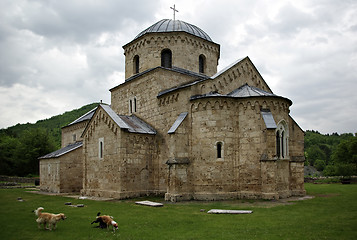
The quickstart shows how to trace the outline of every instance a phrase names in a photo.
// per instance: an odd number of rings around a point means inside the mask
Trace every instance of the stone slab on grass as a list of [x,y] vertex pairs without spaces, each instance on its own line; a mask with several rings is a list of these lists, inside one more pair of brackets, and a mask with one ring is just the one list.
[[139,201],[134,203],[137,203],[135,204],[141,205],[155,207],[162,207],[163,205],[164,204],[160,203],[149,201]]
[[228,210],[216,209],[212,209],[207,212],[207,213],[212,214],[250,214],[254,211],[248,210]]

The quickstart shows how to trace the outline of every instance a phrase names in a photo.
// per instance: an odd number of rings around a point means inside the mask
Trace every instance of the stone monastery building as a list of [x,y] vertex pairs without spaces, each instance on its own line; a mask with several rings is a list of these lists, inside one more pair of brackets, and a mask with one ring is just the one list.
[[123,46],[125,58],[125,82],[111,89],[111,105],[102,104],[70,124],[62,128],[62,148],[40,158],[40,167],[41,189],[50,192],[79,192],[84,196],[109,197],[122,199],[150,194],[163,194],[168,201],[195,200],[214,200],[244,198],[276,199],[304,195],[304,132],[288,113],[293,101],[274,94],[248,57],[240,59],[221,71],[217,73],[217,67],[220,54],[220,45],[216,43],[201,29],[184,21],[163,19],[140,33],[130,42]]

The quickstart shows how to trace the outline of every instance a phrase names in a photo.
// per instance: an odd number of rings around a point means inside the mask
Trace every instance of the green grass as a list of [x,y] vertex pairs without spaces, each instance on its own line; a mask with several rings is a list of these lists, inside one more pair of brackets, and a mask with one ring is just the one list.
[[[242,200],[218,202],[200,202],[164,203],[165,207],[157,208],[135,205],[134,200],[112,201],[103,201],[81,200],[66,197],[42,195],[26,192],[26,189],[0,189],[0,212],[3,220],[0,226],[0,239],[73,239],[77,240],[86,239],[220,239],[357,239],[357,185],[325,184],[306,184],[305,187],[309,195],[316,196],[312,199],[294,202],[294,204],[278,205],[274,202],[268,201],[252,201]],[[62,212],[66,214],[68,218],[64,221],[59,222],[55,231],[50,231],[37,228],[36,217],[32,211],[40,206],[44,207],[45,211],[57,213]],[[114,216],[119,225],[119,230],[115,233],[103,229],[93,228],[90,222],[94,220],[98,211]],[[253,214],[233,215],[215,215],[200,211],[200,209],[208,210],[212,208],[253,210]],[[84,204],[85,208],[77,208],[66,206],[65,202],[72,202],[72,204]],[[164,202],[162,199],[153,198],[151,200]],[[17,201],[18,196],[25,200],[21,202]]]

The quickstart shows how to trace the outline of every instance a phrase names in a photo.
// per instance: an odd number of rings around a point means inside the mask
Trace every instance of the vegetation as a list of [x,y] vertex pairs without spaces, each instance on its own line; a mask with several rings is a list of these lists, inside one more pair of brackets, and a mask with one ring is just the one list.
[[72,111],[43,120],[38,121],[34,124],[29,123],[25,124],[18,124],[9,128],[0,130],[0,175],[11,175],[23,176],[38,175],[39,168],[38,157],[42,156],[60,148],[61,144],[61,128],[65,126],[92,109],[96,107],[99,103],[93,103]]
[[346,176],[357,175],[357,136],[350,133],[340,135],[336,133],[329,135],[330,134],[323,135],[318,132],[314,131],[306,131],[305,140],[305,156],[306,160],[305,165],[314,166],[317,170],[322,172],[326,176]]
[[[357,239],[357,206],[355,202],[357,195],[357,185],[327,184],[305,184],[307,194],[316,197],[312,199],[281,204],[276,201],[246,200],[240,200],[217,202],[200,202],[164,203],[164,207],[156,208],[136,205],[133,200],[111,201],[102,201],[82,200],[60,196],[53,196],[30,193],[22,189],[0,189],[0,195],[1,215],[7,218],[0,226],[0,239],[75,239],[79,240],[84,239],[228,239],[346,239]],[[41,206],[47,211],[57,213],[62,212],[66,214],[67,219],[58,223],[56,231],[38,229],[35,221],[36,217],[31,211]],[[98,211],[114,216],[115,221],[119,224],[119,229],[114,233],[105,229],[99,229],[90,224],[95,218]],[[205,213],[211,209],[228,209],[253,210],[253,214],[231,215],[218,215]],[[79,208],[67,206],[65,202],[72,202],[72,204],[84,204],[86,207]],[[162,199],[148,198],[154,201],[162,201]],[[23,202],[17,201],[18,196],[23,198]]]

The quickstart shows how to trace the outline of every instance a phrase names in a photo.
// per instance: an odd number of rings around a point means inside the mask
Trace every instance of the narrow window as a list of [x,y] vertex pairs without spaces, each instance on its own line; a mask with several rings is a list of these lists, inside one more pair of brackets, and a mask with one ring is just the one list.
[[171,68],[172,66],[172,54],[171,50],[167,49],[166,49],[161,52],[161,66],[167,68]]
[[140,56],[136,55],[133,60],[134,66],[134,74],[139,73],[139,57]]
[[77,141],[76,140],[76,134],[73,134],[73,142]]
[[129,112],[131,115],[132,111],[132,99],[130,99],[129,102]]
[[285,159],[289,157],[289,148],[288,144],[289,134],[289,130],[287,125],[285,121],[281,121],[277,126],[276,135],[276,154],[277,158],[280,158]]
[[222,143],[220,142],[218,142],[216,147],[217,149],[217,158],[222,158]]
[[284,151],[285,153],[284,148],[285,144],[284,143],[284,131],[282,132],[281,141],[281,155],[283,159],[285,156],[285,154]]
[[136,97],[134,97],[134,98],[134,111],[135,113],[137,109],[136,105],[137,107],[136,102],[137,104]]
[[280,157],[280,134],[278,130],[276,133],[276,155],[279,159]]
[[205,65],[205,56],[201,54],[199,57],[199,73],[204,73]]
[[104,140],[103,138],[99,138],[98,147],[99,148],[98,151],[98,155],[99,159],[103,159],[104,145]]

